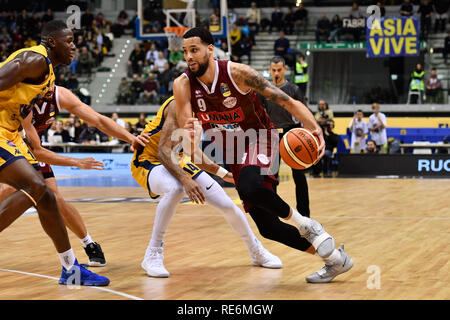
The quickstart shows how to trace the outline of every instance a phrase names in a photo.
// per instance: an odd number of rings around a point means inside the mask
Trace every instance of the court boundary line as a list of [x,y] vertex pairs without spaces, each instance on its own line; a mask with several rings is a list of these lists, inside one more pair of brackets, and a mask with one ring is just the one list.
[[[118,291],[101,287],[89,286],[81,286],[79,287],[95,289],[102,291],[103,291],[121,296],[134,300],[145,300],[142,298],[131,295]],[[49,276],[35,273],[31,273],[18,270],[0,268],[0,271],[6,272],[15,273],[43,278],[54,280],[58,281],[60,279],[53,277]]]

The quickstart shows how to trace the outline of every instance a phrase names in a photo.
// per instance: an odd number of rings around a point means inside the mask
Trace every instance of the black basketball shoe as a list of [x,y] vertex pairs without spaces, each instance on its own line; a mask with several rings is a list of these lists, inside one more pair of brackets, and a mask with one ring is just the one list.
[[104,266],[106,265],[106,261],[102,250],[100,245],[98,243],[94,242],[89,244],[84,248],[84,249],[89,258],[89,266],[94,267],[99,267]]

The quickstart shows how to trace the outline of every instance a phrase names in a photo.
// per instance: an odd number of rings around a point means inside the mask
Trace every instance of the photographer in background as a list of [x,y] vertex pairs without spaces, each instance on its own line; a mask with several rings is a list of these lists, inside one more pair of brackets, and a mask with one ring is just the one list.
[[[286,132],[294,128],[302,127],[302,124],[289,113],[289,112],[279,105],[267,99],[258,93],[257,95],[262,104],[267,111],[271,121],[275,124],[279,131],[280,141]],[[272,77],[272,83],[281,90],[294,99],[301,101],[306,105],[304,98],[301,94],[300,89],[296,85],[285,80],[285,74],[287,70],[287,66],[284,57],[276,56],[271,59],[269,70]],[[306,178],[303,170],[292,169],[292,175],[296,188],[296,194],[297,210],[304,216],[310,217],[308,186]],[[278,178],[278,172],[274,175]]]
[[[386,128],[387,126],[386,117],[383,113],[379,112],[380,107],[378,103],[373,103],[372,106],[373,114],[369,116],[369,121],[368,126],[371,136],[371,138],[375,143],[378,149],[378,150],[382,151],[382,148],[386,145],[387,141],[387,137]],[[387,152],[382,152],[385,153]]]
[[321,99],[318,104],[318,112],[315,113],[315,118],[319,125],[323,126],[326,124],[327,120],[333,120],[334,116],[334,115],[333,111],[329,109],[329,105],[328,104],[325,100]]
[[313,167],[313,175],[317,177],[320,176],[320,172],[322,172],[324,177],[327,178],[332,177],[332,162],[333,152],[335,148],[337,148],[340,139],[339,135],[335,134],[333,130],[335,126],[334,120],[329,119],[321,126],[324,134],[325,146],[325,154],[323,158]]

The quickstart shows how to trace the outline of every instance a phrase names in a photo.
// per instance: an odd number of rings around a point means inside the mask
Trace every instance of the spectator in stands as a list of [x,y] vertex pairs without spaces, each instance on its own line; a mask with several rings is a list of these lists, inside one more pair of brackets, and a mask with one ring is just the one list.
[[155,68],[154,69],[160,73],[164,72],[167,68],[168,70],[168,62],[166,58],[164,57],[164,53],[163,51],[159,51],[158,53],[158,57],[155,61],[154,64]]
[[215,32],[219,31],[220,27],[220,12],[218,7],[216,7],[214,12],[210,15],[209,20],[209,31],[211,32]]
[[119,90],[117,97],[117,104],[128,104],[130,99],[131,93],[131,88],[129,83],[128,82],[126,77],[123,77],[119,86]]
[[230,41],[232,49],[232,54],[235,55],[239,55],[240,47],[240,42],[242,35],[241,30],[238,28],[236,23],[234,23],[230,31]]
[[381,1],[377,1],[376,5],[379,7],[380,11],[380,17],[384,17],[386,13],[385,7],[383,6]]
[[353,118],[350,123],[349,128],[352,134],[351,139],[351,153],[361,153],[366,147],[366,138],[368,133],[368,129],[367,122],[363,118],[363,114],[362,110],[357,110]]
[[145,129],[147,123],[146,116],[144,113],[140,113],[138,121],[135,126],[136,128],[137,134],[138,134],[142,133]]
[[86,144],[98,144],[101,142],[105,142],[109,140],[109,137],[105,134],[100,131],[95,127],[88,124],[88,126],[84,128],[80,134],[79,139],[79,143]]
[[166,95],[169,91],[169,84],[172,79],[172,73],[169,67],[169,65],[167,61],[162,70],[158,69],[157,72],[158,70],[157,80],[159,84],[159,93],[162,95]]
[[450,31],[447,36],[444,40],[444,44],[443,53],[444,63],[447,64],[447,56],[450,52]]
[[171,67],[175,67],[179,62],[183,60],[183,54],[180,50],[176,49],[172,51],[171,51],[169,55],[169,63]]
[[84,35],[78,35],[77,40],[75,44],[77,48],[81,48],[87,46],[87,44],[83,36]]
[[408,17],[413,15],[413,5],[412,5],[410,0],[404,0],[400,8],[400,15],[402,16],[406,16]]
[[317,28],[315,34],[317,43],[320,43],[320,36],[325,36],[326,41],[328,42],[328,40],[330,33],[330,29],[331,27],[330,22],[325,13],[320,17],[322,18],[317,21]]
[[56,120],[55,123],[55,130],[53,133],[53,137],[56,136],[61,136],[61,139],[63,143],[66,143],[71,142],[71,138],[69,133],[68,131],[64,129],[64,126],[63,121],[59,120]]
[[33,40],[31,36],[29,36],[28,35],[27,40],[24,41],[24,46],[25,48],[29,48],[37,45],[37,43],[34,39]]
[[440,78],[439,80],[437,76],[437,72],[436,68],[432,68],[430,76],[426,79],[425,85],[426,93],[426,99],[428,103],[440,103],[440,96],[442,88]]
[[153,65],[155,61],[158,57],[158,51],[155,43],[152,43],[149,51],[147,51],[146,58],[147,61],[150,61],[150,64]]
[[130,101],[132,105],[136,104],[136,103],[140,96],[143,91],[143,85],[138,75],[137,74],[133,74],[133,81],[132,81],[130,86],[131,88],[131,96]]
[[359,5],[356,1],[352,3],[352,7],[349,14],[349,18],[352,19],[356,19],[363,18],[363,15],[359,7]]
[[329,40],[333,40],[334,42],[338,42],[339,40],[340,33],[342,28],[342,21],[339,16],[339,15],[336,14],[331,21],[330,28],[331,26],[331,30]]
[[46,12],[42,17],[42,22],[46,23],[50,21],[54,20],[54,16],[51,8],[48,8]]
[[248,9],[247,14],[246,16],[248,25],[253,29],[253,27],[255,31],[251,30],[252,34],[256,34],[259,32],[259,28],[261,23],[261,16],[260,9],[257,8],[256,2],[252,2],[251,4],[251,8]]
[[125,30],[129,25],[128,14],[125,12],[127,11],[121,10],[119,14],[115,23],[112,27],[112,31],[114,35],[114,37],[120,37],[124,34]]
[[136,43],[134,49],[130,55],[128,63],[128,73],[129,75],[134,73],[141,74],[144,63],[145,57],[145,53],[142,49],[138,43]]
[[293,33],[294,28],[295,24],[295,15],[291,6],[288,8],[288,12],[284,18],[283,22],[284,26],[284,30],[287,35],[292,35]]
[[0,40],[2,43],[9,44],[12,40],[12,39],[8,31],[7,27],[3,27],[0,36]]
[[156,74],[152,73],[150,73],[148,77],[145,81],[143,85],[143,91],[141,94],[140,99],[140,103],[145,104],[151,103],[152,104],[156,104],[159,102],[158,99],[158,84],[156,80]]
[[233,8],[229,8],[228,11],[228,21],[229,25],[232,25],[236,23],[237,21],[237,14],[235,13]]
[[379,153],[379,150],[374,140],[369,139],[366,143],[367,147],[364,151],[369,154]]
[[448,13],[450,5],[450,1],[446,0],[435,0],[434,3],[434,7],[436,15],[434,29],[434,33],[438,33],[438,29],[441,32],[445,32],[446,25],[448,17]]
[[290,44],[289,39],[285,38],[285,34],[283,30],[282,29],[279,33],[280,37],[275,41],[274,46],[274,55],[283,57],[288,65],[290,65],[287,58],[288,52],[290,48]]
[[79,87],[79,82],[76,76],[77,75],[73,73],[72,72],[66,82],[66,88],[72,91],[73,92],[77,91]]
[[89,52],[87,47],[86,46],[82,47],[81,52],[79,57],[79,61],[80,71],[83,74],[86,70],[89,76],[90,75],[94,66],[95,61],[93,57],[91,52]]
[[76,48],[74,56],[71,63],[70,62],[69,67],[70,69],[72,74],[74,74],[78,73],[79,63],[80,52],[78,48]]
[[370,115],[369,119],[368,128],[370,132],[371,138],[377,146],[380,151],[386,147],[387,150],[387,134],[386,130],[387,126],[386,116],[379,111],[380,107],[378,103],[373,103],[372,108],[373,114]]
[[247,64],[251,65],[251,57],[252,41],[250,37],[249,33],[244,33],[241,40],[239,44],[239,53],[238,57],[240,60],[242,56],[246,56],[248,57],[248,61]]
[[271,33],[273,28],[276,28],[278,32],[282,29],[283,23],[283,13],[282,13],[279,5],[277,5],[272,13],[271,18],[271,23],[269,29],[269,33]]
[[81,28],[82,27],[88,30],[92,29],[94,18],[95,20],[94,16],[89,8],[87,8],[84,14],[81,15],[81,21],[80,19],[81,24]]
[[306,21],[308,16],[308,12],[304,7],[302,4],[300,4],[294,14],[294,22],[296,33],[299,34],[301,27],[306,27]]
[[56,78],[55,83],[57,86],[66,87],[67,85],[67,80],[64,73],[60,73],[58,78]]
[[[424,78],[425,74],[423,70],[422,64],[418,63],[420,64],[417,64],[415,70],[411,73],[410,86],[410,90],[413,91],[419,91],[421,92],[421,96],[423,97],[425,92],[424,82]],[[411,103],[416,103],[417,101],[417,96],[413,94]],[[423,101],[419,101],[419,103],[423,103]]]
[[72,122],[70,121],[65,121],[64,126],[64,130],[66,130],[69,134],[71,143],[72,142],[74,142],[75,134],[75,129]]
[[112,113],[111,119],[119,125],[124,128],[125,128],[125,121],[119,118],[119,116],[117,112],[113,112],[115,113]]
[[77,143],[80,143],[80,137],[81,133],[84,129],[86,126],[84,123],[83,125],[81,121],[77,116],[74,121],[74,137],[73,141]]
[[316,112],[315,117],[316,120],[321,127],[325,126],[327,120],[331,120],[334,118],[334,114],[332,110],[330,109],[328,104],[325,100],[321,99],[318,103],[318,112]]
[[94,25],[97,29],[101,29],[105,28],[107,23],[105,19],[104,20],[104,15],[100,12],[99,12],[96,17],[96,18],[93,23],[94,23]]
[[428,39],[428,35],[431,29],[431,22],[433,11],[433,7],[430,1],[431,0],[424,0],[424,1],[420,6],[418,12],[418,13],[420,17],[420,32],[421,40],[426,40]]

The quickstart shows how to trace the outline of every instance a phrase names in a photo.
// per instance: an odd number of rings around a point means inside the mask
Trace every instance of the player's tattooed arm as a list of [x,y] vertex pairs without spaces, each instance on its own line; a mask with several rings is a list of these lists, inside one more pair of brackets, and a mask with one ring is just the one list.
[[323,137],[323,133],[310,110],[300,101],[293,99],[281,90],[272,84],[259,73],[247,65],[235,63],[231,62],[230,71],[233,79],[242,92],[246,92],[250,90],[254,90],[274,102],[286,109],[294,117],[303,123],[304,127],[308,129],[318,138],[319,144],[319,159],[325,154],[325,142]]
[[176,113],[175,102],[173,101],[167,105],[165,112],[165,119],[160,138],[158,149],[158,158],[164,166],[172,175],[174,177],[183,184],[186,193],[192,202],[199,203],[204,203],[206,200],[201,188],[180,166],[174,148],[179,142],[178,140],[174,141],[173,138],[173,134],[178,128]]

